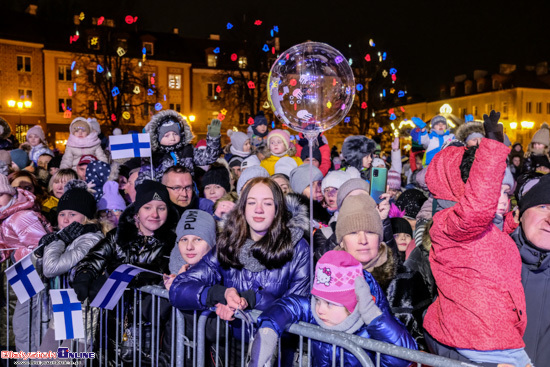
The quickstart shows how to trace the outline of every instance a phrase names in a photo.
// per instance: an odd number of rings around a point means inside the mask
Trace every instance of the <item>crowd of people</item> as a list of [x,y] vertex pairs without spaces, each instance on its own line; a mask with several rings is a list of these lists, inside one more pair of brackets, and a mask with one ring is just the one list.
[[[29,255],[48,289],[73,288],[85,310],[111,274],[120,264],[129,264],[158,273],[142,272],[133,279],[129,286],[160,285],[169,291],[169,304],[186,312],[213,308],[222,320],[235,320],[235,311],[261,310],[257,332],[250,347],[250,366],[263,366],[271,360],[280,339],[282,364],[291,366],[297,342],[284,333],[287,325],[304,321],[332,331],[339,331],[486,366],[543,366],[550,361],[550,233],[550,131],[546,123],[535,133],[525,152],[521,143],[511,144],[498,122],[500,114],[493,111],[480,122],[467,122],[451,133],[445,117],[438,114],[428,123],[413,117],[412,148],[404,155],[398,137],[386,153],[375,140],[362,136],[347,136],[340,152],[321,134],[313,143],[313,154],[309,157],[308,140],[285,129],[270,129],[266,117],[260,112],[247,132],[227,131],[228,144],[222,146],[221,121],[214,119],[208,126],[207,138],[194,144],[190,125],[176,111],[166,110],[155,114],[143,131],[151,136],[152,158],[111,159],[106,138],[96,120],[76,117],[69,126],[70,134],[63,156],[52,150],[40,125],[28,129],[25,143],[19,145],[5,120],[0,118],[0,258],[3,269]],[[15,346],[0,338],[0,345],[19,351],[51,351],[57,344],[53,319],[44,335],[29,331],[29,313],[42,307],[36,296],[21,305],[12,295],[8,304],[5,285],[0,296],[0,307],[10,314]],[[332,359],[332,346],[322,342],[313,342],[312,365],[329,366]],[[370,188],[372,169],[388,169],[386,192],[373,199]],[[409,362],[382,354],[382,366],[409,366]],[[344,359],[346,366],[359,365],[351,353],[338,351],[337,360]],[[97,319],[87,320],[89,333],[93,333]],[[32,318],[31,327],[40,330],[39,319]],[[161,328],[160,337],[168,339],[170,334]],[[311,267],[310,250],[314,255],[315,266]],[[237,330],[241,324],[230,323]],[[309,242],[312,227],[313,243]]]

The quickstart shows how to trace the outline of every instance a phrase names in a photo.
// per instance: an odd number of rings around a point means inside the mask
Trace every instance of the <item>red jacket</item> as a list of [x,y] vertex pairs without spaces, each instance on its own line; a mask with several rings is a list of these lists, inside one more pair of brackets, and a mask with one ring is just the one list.
[[440,342],[451,347],[479,350],[496,350],[520,348],[524,347],[523,336],[527,322],[524,290],[521,281],[521,258],[516,245],[509,235],[517,226],[510,212],[506,217],[502,232],[493,223],[497,207],[509,149],[502,144],[490,139],[483,139],[478,150],[466,184],[462,181],[459,168],[465,147],[448,147],[436,155],[428,167],[426,179],[430,191],[436,199],[450,200],[456,202],[454,206],[436,213],[433,218],[434,223],[430,231],[432,246],[430,253],[430,264],[437,285],[438,297],[428,309],[424,319],[424,329]]
[[[52,231],[51,226],[40,212],[35,211],[35,196],[26,190],[18,189],[17,200],[8,208],[0,213],[0,248],[18,248],[15,252],[15,259],[18,261],[37,247],[40,240],[44,235]],[[9,257],[11,251],[0,251],[0,262]]]
[[[320,162],[319,170],[322,172],[323,176],[326,176],[331,167],[331,152],[330,148],[328,144],[324,144],[323,146],[319,147],[319,152],[320,150],[322,162]],[[301,156],[302,149],[305,149],[299,144],[295,144],[296,150],[296,156],[299,157]],[[303,134],[300,133],[300,138],[303,138]],[[309,150],[308,146],[304,147]]]

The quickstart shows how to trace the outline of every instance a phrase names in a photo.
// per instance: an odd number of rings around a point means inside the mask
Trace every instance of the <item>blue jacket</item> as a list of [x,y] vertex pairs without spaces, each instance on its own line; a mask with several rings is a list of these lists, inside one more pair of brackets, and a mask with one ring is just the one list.
[[[417,350],[416,343],[403,325],[399,323],[391,313],[386,297],[378,284],[369,272],[364,271],[365,278],[370,287],[376,303],[383,313],[368,325],[361,326],[354,334],[365,338],[370,338],[415,350]],[[291,296],[284,299],[279,300],[261,314],[258,320],[260,327],[269,327],[274,329],[280,337],[287,326],[302,321],[313,324],[318,325],[314,317],[309,297],[297,296]],[[332,366],[332,344],[312,340],[312,350],[313,366]],[[381,355],[381,366],[388,367],[406,367],[411,363],[388,355]],[[349,351],[344,351],[344,366],[360,366],[359,362]],[[376,363],[375,353],[367,351],[372,361]],[[340,348],[337,348],[336,361],[340,361]]]
[[413,141],[423,146],[426,150],[423,160],[423,167],[427,166],[431,161],[434,156],[439,152],[444,144],[448,141],[454,140],[455,136],[448,129],[445,133],[441,135],[437,134],[433,129],[429,134],[427,131],[422,132],[419,128],[416,128],[411,131],[411,136]]

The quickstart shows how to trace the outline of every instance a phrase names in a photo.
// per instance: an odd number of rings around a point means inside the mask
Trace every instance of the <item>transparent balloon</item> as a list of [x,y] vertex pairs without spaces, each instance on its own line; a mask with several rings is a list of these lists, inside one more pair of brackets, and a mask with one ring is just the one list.
[[330,129],[344,119],[352,105],[355,94],[355,83],[352,69],[346,60],[340,52],[327,44],[315,42],[306,42],[292,47],[281,54],[270,70],[268,82],[268,98],[276,117],[282,122],[294,130],[304,133],[320,133]]

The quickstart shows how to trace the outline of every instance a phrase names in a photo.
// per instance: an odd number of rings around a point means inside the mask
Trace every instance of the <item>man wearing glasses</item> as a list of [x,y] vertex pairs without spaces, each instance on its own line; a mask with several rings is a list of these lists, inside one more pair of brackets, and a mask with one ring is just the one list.
[[177,210],[180,216],[188,209],[199,209],[207,212],[211,214],[213,213],[213,203],[209,200],[203,198],[199,198],[196,192],[193,180],[190,171],[185,167],[177,165],[169,168],[164,174],[162,178],[162,182],[167,188],[170,196],[170,200],[174,203]]

